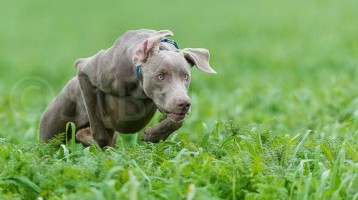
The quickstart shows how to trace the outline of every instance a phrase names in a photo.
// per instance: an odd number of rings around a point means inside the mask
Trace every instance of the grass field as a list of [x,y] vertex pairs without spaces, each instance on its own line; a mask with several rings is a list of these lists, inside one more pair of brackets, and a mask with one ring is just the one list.
[[[358,0],[285,2],[280,0],[264,1],[217,1],[213,0],[187,1],[167,1],[157,0],[146,3],[134,0],[117,1],[8,1],[1,1],[0,13],[0,199],[204,199],[358,199],[358,4]],[[190,94],[193,106],[192,113],[186,120],[184,126],[163,143],[149,144],[140,141],[142,131],[133,135],[120,135],[117,148],[110,148],[102,152],[94,147],[85,148],[71,142],[61,146],[55,141],[47,144],[37,141],[39,120],[47,104],[76,73],[73,63],[77,58],[89,56],[112,45],[115,40],[127,30],[140,28],[172,30],[180,47],[204,47],[211,51],[211,64],[218,74],[209,76],[194,68]]]

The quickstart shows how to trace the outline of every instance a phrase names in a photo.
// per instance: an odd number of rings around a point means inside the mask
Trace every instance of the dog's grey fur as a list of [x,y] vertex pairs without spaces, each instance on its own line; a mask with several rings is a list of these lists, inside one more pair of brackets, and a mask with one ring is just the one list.
[[[190,48],[178,50],[170,43],[160,42],[164,37],[173,35],[171,31],[136,30],[129,31],[117,40],[113,46],[106,50],[101,50],[92,57],[78,59],[75,64],[77,71],[77,76],[70,80],[65,87],[55,99],[50,102],[42,117],[40,128],[40,139],[47,141],[59,133],[64,132],[66,123],[70,121],[74,122],[77,128],[76,139],[86,145],[96,142],[102,147],[115,145],[116,137],[115,132],[124,133],[135,133],[145,127],[158,109],[166,115],[165,119],[152,127],[146,128],[142,141],[157,142],[165,139],[182,125],[185,116],[190,110],[190,100],[187,93],[190,82],[190,68],[194,65],[204,72],[211,73],[216,73],[209,65],[209,53],[206,49],[198,48],[194,49]],[[140,80],[136,75],[135,69],[138,64],[141,69]]]

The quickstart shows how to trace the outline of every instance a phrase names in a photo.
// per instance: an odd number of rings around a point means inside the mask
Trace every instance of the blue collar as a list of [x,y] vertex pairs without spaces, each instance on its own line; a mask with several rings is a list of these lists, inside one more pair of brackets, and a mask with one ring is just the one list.
[[[169,43],[171,44],[177,49],[179,49],[179,47],[177,43],[173,40],[167,39],[168,38],[164,38],[160,41],[163,42]],[[142,81],[141,71],[141,67],[140,65],[136,65],[136,70],[135,68],[136,75],[139,81]]]
[[141,72],[141,67],[140,69],[141,66],[140,65],[136,65],[136,70],[135,68],[136,75],[139,81],[142,81]]
[[163,42],[170,43],[171,44],[177,49],[179,49],[179,47],[177,43],[173,40],[167,39],[168,38],[164,38],[160,41]]

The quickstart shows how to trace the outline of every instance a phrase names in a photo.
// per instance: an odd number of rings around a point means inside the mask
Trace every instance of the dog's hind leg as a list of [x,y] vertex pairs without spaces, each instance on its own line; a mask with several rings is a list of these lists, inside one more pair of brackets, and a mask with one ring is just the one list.
[[[85,146],[89,146],[95,143],[96,142],[93,137],[91,132],[91,128],[90,127],[86,127],[88,128],[85,128],[77,130],[76,135],[76,140],[80,142]],[[114,147],[115,147],[117,139],[117,134],[115,131],[107,129],[108,134],[112,136],[111,139],[110,143],[109,141],[109,146]]]
[[72,96],[76,90],[76,85],[78,88],[78,81],[74,78],[69,82],[56,98],[52,100],[46,109],[41,119],[40,126],[40,133],[39,137],[41,140],[48,141],[53,138],[58,134],[66,132],[66,124],[69,122],[75,122],[77,114],[76,111],[77,105],[76,100],[72,98]]
[[76,135],[76,140],[80,142],[85,146],[89,146],[95,142],[92,136],[91,130],[90,127],[86,127],[88,128],[85,128],[77,130]]
[[60,133],[65,133],[66,131],[66,124],[69,122],[74,122],[75,120],[75,113],[71,111],[75,110],[75,103],[73,102],[69,102],[65,103],[68,105],[63,105],[63,103],[59,102],[58,97],[52,101],[47,108],[44,113],[41,120],[40,125],[40,139],[46,141],[48,141]]

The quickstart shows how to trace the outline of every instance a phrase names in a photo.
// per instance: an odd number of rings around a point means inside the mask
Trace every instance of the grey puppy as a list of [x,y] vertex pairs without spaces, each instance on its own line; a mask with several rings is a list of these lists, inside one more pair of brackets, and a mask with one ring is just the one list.
[[95,142],[101,147],[114,146],[116,141],[116,132],[123,133],[136,133],[147,125],[158,109],[165,115],[165,119],[153,126],[146,129],[141,139],[150,142],[158,142],[165,139],[172,133],[181,127],[186,114],[190,111],[191,104],[188,95],[188,89],[190,82],[190,68],[194,65],[201,70],[208,73],[217,73],[209,66],[209,52],[202,48],[186,48],[180,50],[176,48],[176,43],[164,37],[173,35],[171,31],[165,30],[160,31],[148,30],[135,30],[127,32],[117,40],[113,46],[106,50],[102,50],[90,58],[80,58],[75,63],[77,70],[77,76],[71,79],[57,97],[50,102],[42,117],[40,125],[40,139],[47,141],[53,138],[56,134],[65,132],[66,123],[70,121],[74,122],[77,128],[76,139],[85,145]]

